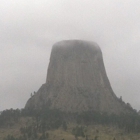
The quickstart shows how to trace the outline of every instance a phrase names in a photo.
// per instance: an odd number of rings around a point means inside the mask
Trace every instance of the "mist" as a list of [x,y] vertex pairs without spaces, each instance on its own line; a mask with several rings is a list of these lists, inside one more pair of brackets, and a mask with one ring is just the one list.
[[28,2],[23,0],[1,0],[0,9],[0,65],[1,69],[0,74],[1,79],[0,82],[0,110],[11,108],[24,108],[26,101],[30,98],[30,94],[37,90],[44,82],[45,84],[51,49],[53,44],[61,40],[70,39],[80,39],[94,41],[99,45],[102,51],[106,70],[109,79],[112,87],[115,93],[118,97],[122,96],[123,101],[131,103],[132,107],[138,110],[140,109],[140,101],[139,97],[140,89],[139,82],[140,84],[140,62],[139,64],[140,56],[139,54],[140,50],[140,30],[139,26],[140,20],[140,1],[136,0],[116,0],[77,0],[73,1],[67,0],[28,0]]

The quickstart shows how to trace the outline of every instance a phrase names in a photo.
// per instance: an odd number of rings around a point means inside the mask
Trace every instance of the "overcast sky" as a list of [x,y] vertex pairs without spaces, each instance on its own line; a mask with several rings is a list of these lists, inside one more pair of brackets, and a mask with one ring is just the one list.
[[51,48],[55,42],[66,39],[81,39],[94,41],[99,45],[102,50],[105,65],[108,77],[115,93],[118,97],[122,96],[123,100],[130,103],[135,109],[140,110],[140,0],[0,0],[0,110],[12,108],[23,108],[31,93],[38,90],[43,83],[45,83]]

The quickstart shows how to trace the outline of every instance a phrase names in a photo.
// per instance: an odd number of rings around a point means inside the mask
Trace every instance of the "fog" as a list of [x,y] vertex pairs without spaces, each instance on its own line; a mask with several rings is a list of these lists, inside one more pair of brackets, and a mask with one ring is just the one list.
[[68,39],[82,39],[96,42],[100,47],[102,51],[106,70],[109,79],[112,87],[115,93],[118,97],[122,96],[122,98],[125,102],[129,102],[132,106],[138,110],[140,110],[140,85],[140,62],[139,64],[140,56],[140,30],[139,26],[140,20],[140,7],[139,9],[140,1],[138,0],[116,0],[77,0],[73,1],[67,0],[27,0],[29,1],[21,0],[1,0],[0,3],[0,75],[0,110],[11,108],[23,108],[31,93],[38,90],[41,85],[45,83],[50,54],[52,45],[58,41]]

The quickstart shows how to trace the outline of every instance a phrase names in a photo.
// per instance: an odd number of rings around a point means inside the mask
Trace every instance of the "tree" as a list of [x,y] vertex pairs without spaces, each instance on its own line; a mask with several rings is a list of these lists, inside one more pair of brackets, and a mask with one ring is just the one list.
[[94,140],[98,140],[98,136],[96,136],[95,135]]
[[65,121],[64,121],[62,125],[63,130],[66,131],[67,129],[67,125]]

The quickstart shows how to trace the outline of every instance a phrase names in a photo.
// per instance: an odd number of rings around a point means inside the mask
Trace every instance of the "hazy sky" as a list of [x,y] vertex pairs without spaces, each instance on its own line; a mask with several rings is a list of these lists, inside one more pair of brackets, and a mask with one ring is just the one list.
[[79,39],[90,40],[98,43],[102,50],[105,65],[108,77],[115,93],[118,97],[122,96],[123,100],[130,103],[135,109],[140,110],[140,0],[0,0],[0,110],[8,108],[23,108],[27,100],[30,96],[31,92],[37,91],[42,84],[45,83],[51,48],[55,42],[66,39]]

